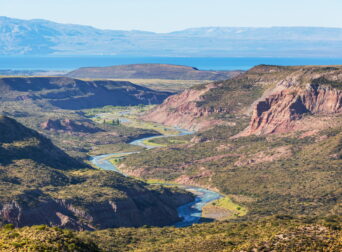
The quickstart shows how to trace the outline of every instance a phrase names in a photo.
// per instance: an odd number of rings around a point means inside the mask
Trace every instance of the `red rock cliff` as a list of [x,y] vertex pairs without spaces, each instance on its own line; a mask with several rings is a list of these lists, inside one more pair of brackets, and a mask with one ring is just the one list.
[[283,89],[283,90],[272,94],[263,100],[258,102],[254,108],[252,118],[249,127],[239,135],[244,136],[253,134],[257,135],[275,133],[282,133],[290,131],[294,125],[294,121],[301,119],[304,114],[327,114],[342,113],[342,90],[337,89],[327,86],[321,86],[309,85],[305,90],[297,87]]

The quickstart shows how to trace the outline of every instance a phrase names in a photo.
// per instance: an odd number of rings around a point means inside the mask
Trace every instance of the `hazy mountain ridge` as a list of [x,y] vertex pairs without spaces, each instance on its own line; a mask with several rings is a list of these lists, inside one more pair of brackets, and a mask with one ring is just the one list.
[[68,55],[122,55],[145,56],[254,56],[286,56],[335,57],[342,57],[341,49],[342,33],[342,28],[292,27],[272,27],[268,28],[220,27],[195,28],[168,33],[157,33],[141,31],[100,30],[89,26],[60,24],[44,20],[23,20],[0,17],[0,55],[47,55],[51,54]]
[[342,28],[315,27],[201,27],[199,28],[193,28],[187,29],[180,31],[172,32],[171,34],[205,37],[222,37],[234,39],[253,39],[251,40],[262,39],[266,37],[271,40],[281,40],[285,38],[289,40],[335,40],[339,41],[342,40]]

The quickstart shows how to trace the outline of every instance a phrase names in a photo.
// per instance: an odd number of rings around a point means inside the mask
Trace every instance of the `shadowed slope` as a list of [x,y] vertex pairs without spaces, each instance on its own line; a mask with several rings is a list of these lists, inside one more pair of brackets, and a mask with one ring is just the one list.
[[42,106],[48,105],[64,109],[72,109],[74,110],[97,107],[102,107],[108,105],[121,106],[145,104],[157,104],[161,102],[172,93],[156,91],[127,82],[123,81],[85,81],[64,77],[16,77],[12,78],[0,78],[0,100],[7,101],[25,101],[29,100]]

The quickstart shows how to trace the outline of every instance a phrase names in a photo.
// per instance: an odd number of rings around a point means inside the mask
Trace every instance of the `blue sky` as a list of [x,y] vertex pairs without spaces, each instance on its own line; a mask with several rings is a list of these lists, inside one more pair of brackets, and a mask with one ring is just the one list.
[[16,18],[28,19],[41,18],[63,23],[69,23],[91,25],[99,28],[108,29],[130,30],[134,29],[161,32],[168,32],[192,27],[215,26],[250,26],[254,27],[275,26],[310,26],[333,27],[342,27],[342,0],[0,0],[0,16],[6,16]]

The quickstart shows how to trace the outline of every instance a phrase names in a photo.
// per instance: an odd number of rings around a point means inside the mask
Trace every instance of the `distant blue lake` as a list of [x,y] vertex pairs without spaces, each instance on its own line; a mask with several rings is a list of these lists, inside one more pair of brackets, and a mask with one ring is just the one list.
[[192,66],[202,70],[234,70],[238,69],[242,70],[246,70],[258,64],[287,65],[342,65],[342,58],[223,58],[209,57],[205,58],[161,57],[129,57],[107,56],[0,56],[0,70],[8,69],[15,70],[72,70],[81,67],[96,67],[129,64],[152,63],[157,63],[172,64]]

